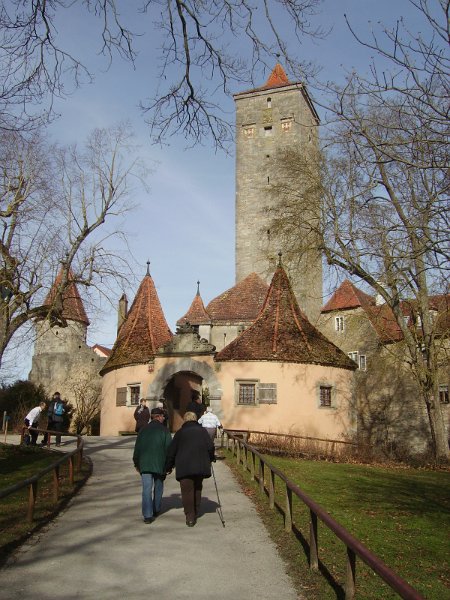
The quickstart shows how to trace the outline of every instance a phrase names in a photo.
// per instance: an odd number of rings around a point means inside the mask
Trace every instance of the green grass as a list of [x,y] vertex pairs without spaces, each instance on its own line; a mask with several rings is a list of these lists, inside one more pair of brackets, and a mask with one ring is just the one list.
[[[27,522],[28,494],[28,487],[6,498],[0,500],[0,564],[4,563],[13,550],[24,541],[34,532],[41,528],[63,508],[74,494],[90,475],[91,467],[89,462],[83,462],[82,468],[79,473],[75,472],[74,478],[75,486],[70,485],[68,464],[61,465],[59,473],[60,491],[58,502],[53,501],[53,472],[49,473],[43,478],[39,480],[37,497],[34,514],[34,519],[32,523]],[[0,444],[0,489],[6,488],[27,479],[56,461],[62,453],[51,451],[38,447],[8,445]]]
[[[450,597],[449,567],[447,558],[450,526],[450,473],[446,471],[418,470],[403,468],[385,468],[351,464],[340,464],[308,460],[267,457],[268,461],[282,471],[306,493],[412,586],[429,600],[441,600]],[[294,499],[294,516],[295,532],[289,535],[283,531],[283,520],[280,510],[271,511],[268,507],[267,499],[257,492],[240,468],[241,478],[249,493],[255,500],[262,516],[289,565],[289,573],[294,573],[298,583],[309,590],[308,598],[343,598],[342,585],[345,579],[345,567],[346,553],[344,545],[319,521],[319,555],[323,577],[309,571],[307,564],[307,545],[309,538],[309,512],[299,500]],[[384,582],[357,559],[357,597],[371,600],[398,598]],[[284,508],[284,487],[276,477],[277,502]]]

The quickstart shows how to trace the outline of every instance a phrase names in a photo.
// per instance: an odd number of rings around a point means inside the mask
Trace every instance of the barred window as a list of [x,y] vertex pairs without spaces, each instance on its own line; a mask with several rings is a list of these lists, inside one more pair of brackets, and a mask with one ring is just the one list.
[[320,406],[327,407],[331,407],[332,401],[332,387],[330,386],[320,386]]
[[277,384],[273,383],[261,383],[258,385],[259,399],[259,404],[272,404],[277,403]]
[[238,404],[247,405],[256,405],[256,383],[239,383],[239,389]]
[[359,366],[360,370],[365,371],[366,371],[367,366],[366,355],[360,355],[359,358]]

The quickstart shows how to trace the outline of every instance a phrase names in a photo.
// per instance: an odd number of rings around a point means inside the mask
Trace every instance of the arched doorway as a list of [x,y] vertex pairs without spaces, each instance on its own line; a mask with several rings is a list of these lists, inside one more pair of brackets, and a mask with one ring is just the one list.
[[170,429],[173,433],[180,428],[183,422],[183,417],[186,411],[187,406],[191,400],[193,390],[198,390],[201,395],[202,385],[202,378],[194,373],[183,371],[175,373],[165,387],[163,395],[167,409],[169,413],[169,421]]
[[148,399],[157,401],[164,398],[169,414],[169,418],[172,432],[177,430],[181,425],[186,406],[191,399],[192,390],[197,390],[201,392],[202,388],[208,388],[210,403],[215,413],[221,416],[221,406],[222,390],[213,367],[205,361],[196,360],[192,357],[182,357],[173,362],[169,361],[165,364],[158,365],[157,375],[149,387],[147,395]]

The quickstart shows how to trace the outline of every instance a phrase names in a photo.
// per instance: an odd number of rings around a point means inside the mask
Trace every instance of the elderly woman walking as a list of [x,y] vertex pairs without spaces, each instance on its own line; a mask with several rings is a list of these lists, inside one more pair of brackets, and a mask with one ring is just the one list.
[[211,477],[211,462],[215,460],[214,453],[214,444],[205,428],[198,424],[196,414],[192,412],[186,412],[184,416],[184,422],[182,426],[175,434],[167,453],[166,469],[169,473],[175,465],[176,473],[176,478],[180,483],[182,502],[186,519],[186,526],[191,527],[195,526],[200,507],[203,479]]

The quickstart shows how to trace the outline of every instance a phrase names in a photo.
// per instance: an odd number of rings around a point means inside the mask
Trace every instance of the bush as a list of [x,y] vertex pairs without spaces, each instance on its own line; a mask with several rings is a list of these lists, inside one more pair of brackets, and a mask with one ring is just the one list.
[[18,380],[12,384],[7,385],[3,384],[0,388],[0,413],[2,418],[5,410],[10,417],[10,422],[9,429],[17,431],[22,427],[24,418],[30,410],[41,402],[46,402],[48,407],[49,400],[42,386],[37,386],[30,381],[22,380]]

